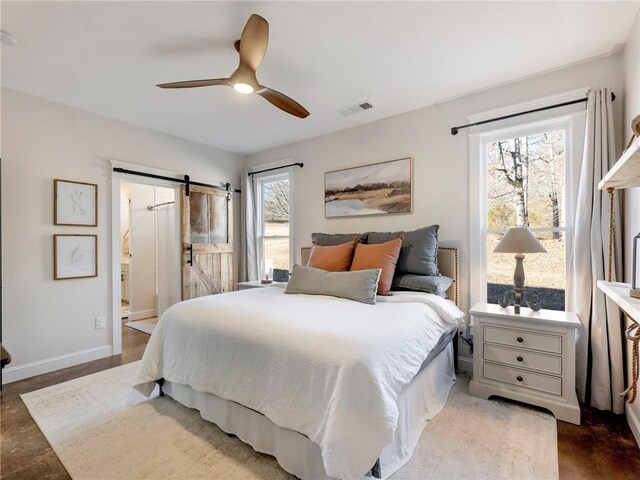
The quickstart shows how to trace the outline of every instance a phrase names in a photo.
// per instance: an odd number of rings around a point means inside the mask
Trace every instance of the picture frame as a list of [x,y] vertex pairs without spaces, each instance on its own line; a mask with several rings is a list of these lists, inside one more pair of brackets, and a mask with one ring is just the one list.
[[98,184],[58,179],[54,179],[54,225],[67,226],[73,226],[98,227]]
[[399,214],[413,213],[413,157],[404,157],[398,159],[374,163],[326,172],[324,178],[324,202],[325,218],[335,218],[361,216]]
[[54,261],[54,280],[89,278],[98,276],[98,239],[96,234],[54,234],[53,239]]

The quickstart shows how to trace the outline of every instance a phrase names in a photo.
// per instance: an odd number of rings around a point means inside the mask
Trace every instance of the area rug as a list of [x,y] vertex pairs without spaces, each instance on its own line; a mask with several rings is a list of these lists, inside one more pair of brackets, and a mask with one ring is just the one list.
[[151,335],[158,321],[156,317],[147,319],[135,321],[125,323],[124,325],[130,328],[132,328],[147,334]]
[[[136,362],[22,395],[27,408],[73,479],[202,479],[273,480],[294,478],[281,469],[274,458],[257,452],[236,438],[229,437],[216,426],[202,419],[196,410],[189,409],[166,397],[145,398],[131,389],[140,363]],[[528,407],[496,400],[484,400],[467,395],[468,377],[460,375],[451,392],[446,406],[427,426],[411,460],[390,478],[397,480],[463,479],[558,479],[556,422],[551,415]]]

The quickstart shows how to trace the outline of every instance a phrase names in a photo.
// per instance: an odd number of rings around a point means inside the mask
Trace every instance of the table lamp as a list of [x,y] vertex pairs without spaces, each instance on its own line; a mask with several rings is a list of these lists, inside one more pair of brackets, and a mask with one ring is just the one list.
[[528,227],[515,227],[508,230],[494,250],[495,253],[515,253],[516,267],[514,273],[514,290],[506,293],[503,299],[499,302],[501,307],[506,308],[510,303],[513,298],[514,302],[514,313],[519,314],[521,305],[527,306],[536,311],[540,310],[540,305],[536,302],[529,299],[524,290],[524,285],[525,277],[523,263],[525,257],[524,253],[546,253],[546,250]]

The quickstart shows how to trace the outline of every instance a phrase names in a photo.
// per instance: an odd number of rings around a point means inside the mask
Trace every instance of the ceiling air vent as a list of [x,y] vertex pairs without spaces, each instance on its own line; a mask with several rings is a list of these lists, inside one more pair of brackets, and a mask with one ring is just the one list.
[[372,104],[368,102],[361,102],[361,103],[347,107],[338,110],[336,111],[344,116],[350,116],[364,111],[373,108]]

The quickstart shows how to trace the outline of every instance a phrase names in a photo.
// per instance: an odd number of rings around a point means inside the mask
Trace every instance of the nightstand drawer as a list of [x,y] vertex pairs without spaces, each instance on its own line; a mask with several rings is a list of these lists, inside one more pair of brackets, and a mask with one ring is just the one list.
[[543,372],[558,375],[562,375],[562,357],[541,354],[488,344],[483,344],[483,351],[484,353],[483,358],[493,362],[502,363],[518,367],[537,370]]
[[555,377],[533,373],[518,369],[502,366],[487,362],[484,362],[483,368],[484,372],[483,376],[488,379],[549,393],[560,396],[562,395],[562,381],[561,377]]
[[484,325],[483,337],[484,341],[488,342],[537,350],[545,352],[560,354],[562,353],[562,337],[558,335],[552,335],[535,333],[503,327],[499,327]]

